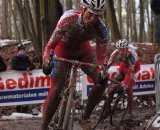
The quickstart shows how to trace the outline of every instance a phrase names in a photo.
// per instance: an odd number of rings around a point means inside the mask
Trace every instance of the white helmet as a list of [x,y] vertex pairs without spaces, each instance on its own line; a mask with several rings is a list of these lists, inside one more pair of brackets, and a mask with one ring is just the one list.
[[81,0],[81,2],[82,6],[88,9],[88,11],[89,11],[94,14],[101,15],[104,13],[105,7],[105,0]]
[[122,40],[118,40],[116,43],[116,47],[119,48],[127,48],[129,44],[129,42],[125,39],[120,39]]

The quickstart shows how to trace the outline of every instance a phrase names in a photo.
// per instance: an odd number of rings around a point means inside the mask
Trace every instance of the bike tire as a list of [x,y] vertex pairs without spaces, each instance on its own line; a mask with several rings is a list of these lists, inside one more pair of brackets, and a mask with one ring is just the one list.
[[61,129],[63,124],[64,116],[65,112],[66,102],[65,97],[62,97],[62,101],[61,99],[57,110],[52,119],[52,123],[50,125],[51,128],[56,129]]
[[[118,95],[114,101],[111,112],[110,117],[110,124],[114,126],[120,126],[127,112],[128,108],[128,102],[125,107],[124,102],[124,96],[125,98],[127,93],[125,92],[120,93],[122,94],[118,94]],[[120,109],[120,102],[121,104],[122,102],[121,106],[122,105]]]
[[74,87],[70,87],[68,99],[66,107],[65,116],[64,114],[63,128],[64,130],[68,130],[69,121],[71,113],[73,102],[74,95],[74,91],[75,87],[73,86]]
[[68,130],[73,130],[73,125],[75,113],[75,108],[74,104],[73,104],[70,117],[69,121]]
[[111,108],[110,104],[110,100],[108,99],[110,99],[109,95],[106,96],[105,94],[96,106],[94,110],[94,112],[95,114],[97,109],[100,105],[100,103],[101,105],[103,101],[104,102],[104,106],[103,104],[102,107],[98,112],[97,120],[93,123],[95,124],[92,128],[92,130],[95,130],[99,124],[103,122],[109,115]]

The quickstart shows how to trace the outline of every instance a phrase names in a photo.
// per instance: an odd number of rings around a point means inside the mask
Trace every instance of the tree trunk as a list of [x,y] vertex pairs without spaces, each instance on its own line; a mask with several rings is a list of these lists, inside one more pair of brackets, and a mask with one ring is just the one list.
[[9,38],[8,33],[8,21],[7,23],[8,17],[8,1],[6,0],[2,0],[2,39],[6,39]]
[[63,12],[62,6],[61,5],[59,1],[60,0],[41,0],[40,6],[41,14],[41,21],[42,37],[42,50],[49,39],[52,33],[53,32],[58,21]]
[[132,1],[130,0],[128,0],[129,2],[128,6],[129,4],[129,27],[130,33],[129,40],[132,41],[133,39],[133,19],[132,15],[133,17],[132,5]]
[[16,37],[19,41],[21,44],[21,40],[20,35],[16,21],[16,16],[14,10],[13,10],[11,2],[13,2],[9,0],[9,4],[13,17],[14,24],[15,28],[15,33],[17,37]]
[[[11,23],[12,25],[11,16],[11,10],[12,9],[8,8],[8,38],[11,39],[12,39],[12,26]],[[9,5],[10,0],[7,0],[7,1]]]
[[72,8],[72,0],[67,0],[67,10],[73,9]]
[[118,0],[118,9],[119,23],[119,27],[122,38],[123,36],[123,32],[122,34],[123,30],[123,26],[122,15],[122,8],[121,4],[122,6],[122,1],[120,0]]
[[107,0],[107,6],[108,4],[107,9],[108,7],[106,14],[107,12],[111,21],[110,22],[112,32],[111,30],[112,35],[111,33],[111,39],[112,41],[116,40],[121,39],[121,36],[119,30],[117,21],[115,13],[114,4],[112,0]]
[[127,40],[129,40],[130,30],[130,20],[129,22],[130,18],[129,14],[130,16],[129,10],[130,12],[129,6],[129,2],[130,4],[129,0],[127,0],[127,4],[125,5],[127,5],[126,9],[127,15],[126,19],[127,17],[126,22],[127,32],[126,36]]
[[40,14],[41,18],[40,16],[41,23],[40,21],[41,25],[41,30],[42,36],[41,34],[42,40],[42,51],[47,41],[47,2],[49,1],[45,0],[40,0]]
[[142,43],[144,38],[144,7],[143,0],[140,0],[140,25],[139,30],[140,28],[139,32],[140,30],[139,37],[139,42]]
[[42,36],[41,32],[41,28],[40,17],[40,1],[38,0],[32,0],[34,13],[34,17],[32,18],[34,18],[34,22],[36,34],[36,38],[38,43],[41,50],[42,53],[42,41],[41,34]]
[[133,20],[133,39],[131,40],[135,40],[133,41],[137,42],[137,30],[136,17],[136,7],[135,9],[136,2],[133,0],[132,1],[132,6]]
[[26,23],[25,19],[22,12],[22,7],[20,5],[18,0],[15,0],[16,5],[18,10],[23,24],[26,30],[29,35],[31,40],[34,47],[35,52],[40,62],[41,62],[42,57],[41,59],[42,56],[40,55],[42,54],[40,50],[40,47],[37,46],[36,40],[31,31],[29,25],[28,27],[28,23]]

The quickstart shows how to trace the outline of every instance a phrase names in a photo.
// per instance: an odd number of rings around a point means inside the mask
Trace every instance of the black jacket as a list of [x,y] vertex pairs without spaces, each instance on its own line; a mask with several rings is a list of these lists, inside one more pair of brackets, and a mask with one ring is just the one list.
[[28,56],[24,57],[23,58],[18,56],[14,56],[12,59],[11,64],[13,70],[23,71],[27,70],[27,68],[28,66],[30,70],[31,70],[35,69],[35,65],[32,63],[31,62]]
[[7,69],[7,67],[3,60],[3,59],[0,55],[0,72],[8,70]]
[[152,0],[151,3],[151,8],[154,12],[156,14],[160,14],[160,0]]

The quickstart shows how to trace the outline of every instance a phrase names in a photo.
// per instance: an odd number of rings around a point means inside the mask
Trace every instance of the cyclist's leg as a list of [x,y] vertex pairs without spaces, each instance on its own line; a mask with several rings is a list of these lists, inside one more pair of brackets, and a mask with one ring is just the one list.
[[49,93],[44,103],[43,110],[42,122],[41,126],[41,130],[47,130],[48,126],[48,125],[50,122],[58,106],[59,100],[58,100],[60,92],[62,91],[65,81],[65,77],[68,71],[67,71],[69,66],[61,62],[58,62],[56,66],[57,67],[54,67],[51,73],[51,83]]
[[128,94],[127,98],[128,102],[127,100],[128,104],[129,116],[129,118],[132,118],[133,102],[133,94],[132,85],[130,85],[130,83],[132,76],[131,77],[132,73],[130,68],[128,68],[128,70],[124,78],[123,83],[127,85],[128,87]]
[[[100,77],[100,72],[99,74],[98,69],[89,68],[85,66],[83,66],[82,69],[85,73],[93,79],[94,83],[94,85],[89,94],[88,99],[87,105],[83,114],[83,118],[86,119],[90,118],[90,116],[94,108],[99,101],[102,95],[105,90],[106,86],[106,82],[103,82]],[[90,54],[90,57],[85,57],[83,58],[83,62],[86,62],[95,63],[95,58],[94,60],[95,56],[94,58],[92,54],[92,57]]]
[[128,99],[129,107],[129,114],[130,112],[131,116],[133,116],[132,113],[133,115],[132,111],[133,113],[133,107],[134,103],[133,98],[133,87],[135,84],[135,80],[133,79],[131,79],[129,85]]

